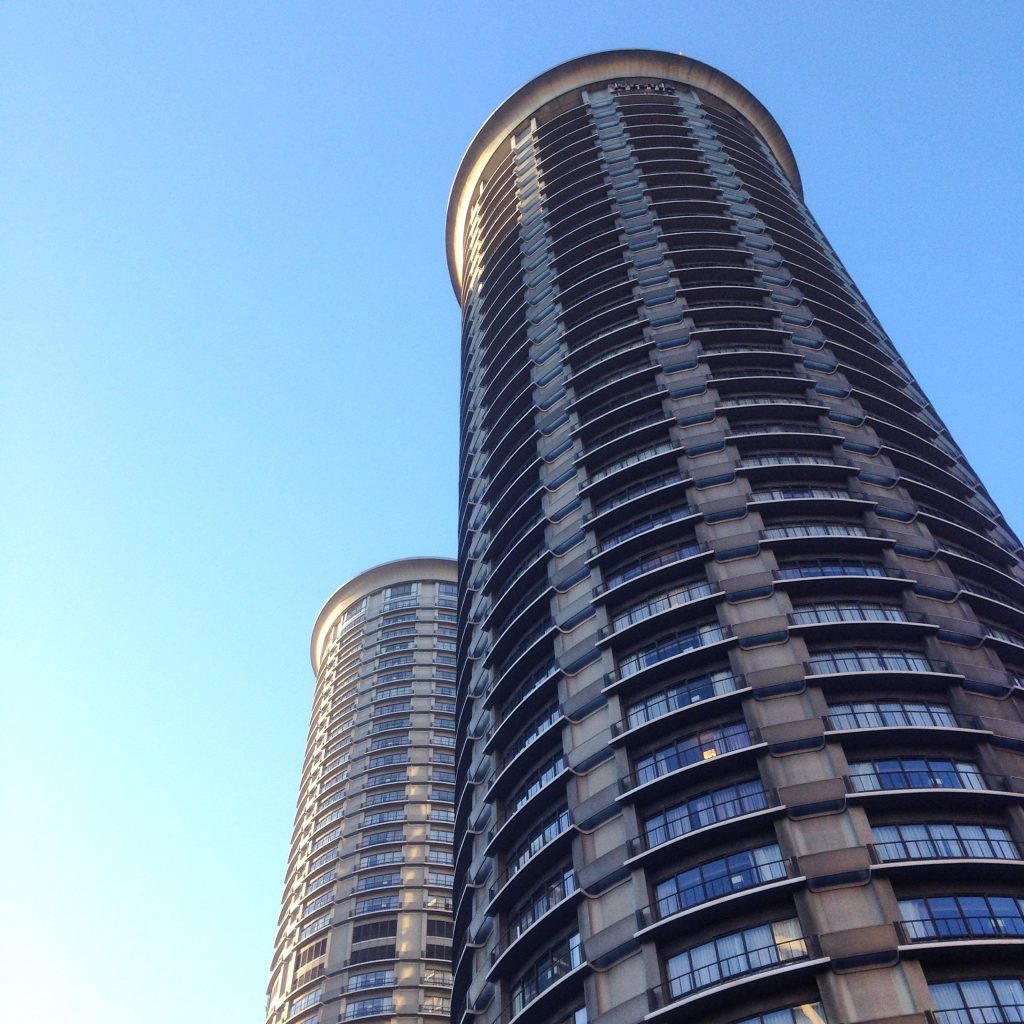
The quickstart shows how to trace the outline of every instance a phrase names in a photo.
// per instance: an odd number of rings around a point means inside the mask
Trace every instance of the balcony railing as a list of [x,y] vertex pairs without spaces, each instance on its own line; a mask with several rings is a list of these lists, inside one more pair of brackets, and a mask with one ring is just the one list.
[[741,721],[705,731],[697,735],[683,738],[669,748],[658,751],[653,755],[637,759],[637,769],[619,779],[620,792],[624,793],[682,769],[713,760],[725,754],[748,748],[760,741],[759,730],[747,728]]
[[[748,865],[739,871],[725,871],[716,877],[695,879],[692,883],[636,911],[637,927],[642,929],[680,913],[691,910],[703,904],[768,884],[800,876],[795,860],[777,855],[771,859]],[[696,869],[686,874],[696,875]]]
[[621,660],[618,666],[618,678],[623,679],[635,674],[663,661],[691,651],[725,641],[731,638],[732,634],[728,628],[715,624],[708,624],[672,635]]

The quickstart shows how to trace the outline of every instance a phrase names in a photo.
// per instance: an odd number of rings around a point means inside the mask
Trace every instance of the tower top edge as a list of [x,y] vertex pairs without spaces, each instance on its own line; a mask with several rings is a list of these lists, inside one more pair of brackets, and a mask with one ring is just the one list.
[[723,101],[748,120],[762,136],[797,191],[802,195],[802,185],[794,154],[781,128],[767,109],[749,90],[717,68],[680,54],[651,49],[619,49],[585,55],[557,65],[526,83],[499,105],[478,131],[463,157],[455,177],[449,198],[446,220],[446,249],[450,275],[457,299],[461,299],[463,239],[471,198],[481,175],[497,148],[521,122],[545,105],[563,94],[599,81],[617,78],[657,78],[700,89]]
[[454,559],[442,556],[415,556],[381,563],[357,574],[338,588],[324,604],[318,614],[313,627],[310,644],[310,656],[314,674],[318,671],[324,638],[334,620],[354,602],[374,591],[399,583],[436,579],[448,582],[458,582],[458,562]]

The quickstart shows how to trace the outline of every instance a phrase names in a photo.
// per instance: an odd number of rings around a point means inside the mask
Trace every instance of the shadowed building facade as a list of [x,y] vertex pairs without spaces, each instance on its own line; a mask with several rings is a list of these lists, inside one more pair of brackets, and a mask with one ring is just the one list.
[[676,54],[619,50],[571,61],[533,80],[498,108],[474,140],[458,172],[448,212],[448,260],[463,312],[457,805],[453,1021],[460,1024],[815,1022],[1019,1020],[1024,997],[1024,718],[1024,583],[1019,544],[808,211],[793,153],[774,119],[749,92],[719,71]]
[[456,562],[441,558],[413,558],[379,565],[347,582],[325,605],[314,626],[310,654],[317,681],[268,994],[267,1024],[324,1024],[365,1018],[441,1024],[450,1014],[455,741]]

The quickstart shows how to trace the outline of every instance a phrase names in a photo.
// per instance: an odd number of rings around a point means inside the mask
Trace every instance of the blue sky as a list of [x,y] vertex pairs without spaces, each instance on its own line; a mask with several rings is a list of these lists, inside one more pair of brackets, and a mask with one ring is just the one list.
[[581,53],[630,45],[682,51],[734,75],[769,107],[791,140],[816,217],[1014,527],[1024,528],[1019,442],[1024,430],[1020,317],[1022,6],[1016,3],[521,2],[500,4],[60,2],[9,0],[0,12],[0,291],[0,448],[3,454],[0,678],[4,686],[2,874],[8,896],[0,944],[0,1017],[28,1024],[75,1018],[77,1024],[231,1024],[260,1020],[312,688],[307,639],[320,604],[351,574],[395,556],[454,553],[459,320],[444,264],[443,223],[448,190],[463,150],[491,109],[533,75]]

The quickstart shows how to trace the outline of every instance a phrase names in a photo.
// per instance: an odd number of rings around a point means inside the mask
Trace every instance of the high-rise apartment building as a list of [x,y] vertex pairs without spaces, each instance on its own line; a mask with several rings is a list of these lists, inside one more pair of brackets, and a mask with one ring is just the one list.
[[441,1024],[450,1014],[455,751],[456,563],[445,558],[413,558],[381,565],[350,580],[333,595],[318,616],[312,634],[311,655],[316,685],[268,996],[267,1024],[324,1024],[375,1018]]
[[453,1021],[457,1024],[666,1024],[1019,1021],[1024,1010],[1024,583],[1019,544],[809,213],[793,153],[777,124],[755,97],[718,70],[677,55],[630,49],[580,58],[540,75],[500,106],[474,139],[459,170],[448,211],[448,261],[464,315],[460,521],[460,638]]

